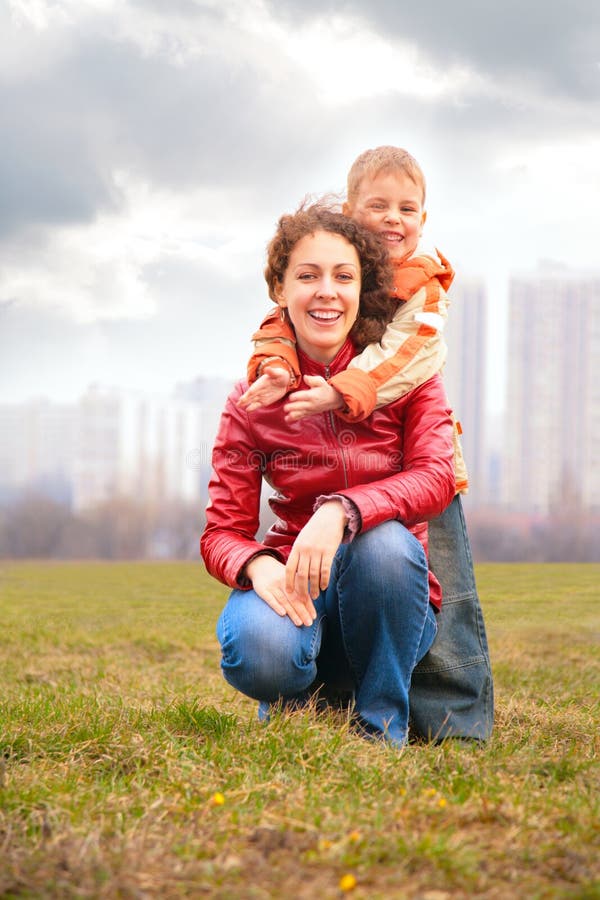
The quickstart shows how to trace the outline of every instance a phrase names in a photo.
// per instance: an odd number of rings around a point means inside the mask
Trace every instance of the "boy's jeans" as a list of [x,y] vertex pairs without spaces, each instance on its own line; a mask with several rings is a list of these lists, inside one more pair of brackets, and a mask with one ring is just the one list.
[[484,620],[477,593],[471,553],[460,496],[458,494],[442,515],[429,523],[429,557],[431,567],[442,586],[443,596],[442,610],[438,617],[438,634],[430,650],[415,669],[410,695],[411,729],[424,737],[436,739],[448,737],[487,739],[491,735],[493,724],[493,683]]
[[318,616],[312,626],[296,627],[288,617],[280,617],[253,591],[233,591],[220,617],[216,631],[222,647],[222,670],[227,681],[239,691],[266,704],[281,699],[304,699],[322,681],[327,687],[355,689],[355,710],[365,732],[384,737],[398,748],[407,741],[410,681],[414,667],[431,646],[437,629],[436,618],[430,606],[425,552],[418,540],[397,521],[389,521],[340,546],[335,556],[329,586],[315,601]]

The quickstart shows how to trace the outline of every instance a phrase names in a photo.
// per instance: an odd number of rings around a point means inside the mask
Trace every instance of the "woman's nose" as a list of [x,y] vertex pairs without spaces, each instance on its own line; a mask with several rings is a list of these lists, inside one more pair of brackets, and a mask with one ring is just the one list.
[[336,293],[336,289],[334,281],[330,278],[325,276],[320,281],[317,292],[317,296],[323,298],[335,297]]

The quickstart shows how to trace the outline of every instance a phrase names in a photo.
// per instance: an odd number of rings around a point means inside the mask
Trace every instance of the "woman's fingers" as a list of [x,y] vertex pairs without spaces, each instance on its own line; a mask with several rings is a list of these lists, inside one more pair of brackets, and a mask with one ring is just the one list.
[[314,605],[311,600],[307,605],[299,596],[291,597],[288,595],[286,601],[286,611],[291,620],[298,626],[303,625],[309,626],[312,625],[317,615]]
[[312,624],[311,622],[306,620],[306,616],[301,616],[286,596],[281,605],[282,605],[284,612],[297,627],[299,627],[304,624]]
[[256,592],[278,615],[283,616],[287,615],[296,626],[306,625],[310,627],[316,618],[316,610],[311,598],[301,596],[295,589],[287,590],[285,584],[287,574],[284,565],[273,557],[266,554],[260,554],[247,565],[245,574],[252,582],[253,587]]
[[330,578],[332,561],[333,561],[333,556],[330,555],[326,560],[323,556],[321,561],[320,576],[320,590],[324,590],[328,587]]
[[263,591],[261,596],[274,611],[282,617],[287,615],[294,624],[299,627],[304,624],[311,625],[312,621],[306,614],[302,616],[283,590],[274,590],[272,591]]
[[318,556],[311,557],[309,568],[309,580],[308,589],[311,597],[314,601],[319,595],[321,588],[322,556],[319,552]]
[[297,593],[306,602],[311,602],[317,598],[322,588],[322,555],[320,550],[309,552],[299,552],[293,549],[286,566],[286,591]]

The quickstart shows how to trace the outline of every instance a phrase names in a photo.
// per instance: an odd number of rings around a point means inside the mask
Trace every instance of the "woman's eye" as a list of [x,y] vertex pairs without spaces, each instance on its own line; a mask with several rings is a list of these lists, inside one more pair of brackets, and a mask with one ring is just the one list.
[[353,278],[352,274],[348,273],[339,273],[338,277],[340,280],[348,282],[353,280]]
[[315,277],[313,273],[302,273],[298,276],[299,280],[306,281],[313,279]]

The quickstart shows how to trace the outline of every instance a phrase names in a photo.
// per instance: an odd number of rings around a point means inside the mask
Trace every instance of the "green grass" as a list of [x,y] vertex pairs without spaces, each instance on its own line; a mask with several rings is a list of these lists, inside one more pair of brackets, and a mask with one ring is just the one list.
[[477,574],[488,627],[496,684],[496,726],[493,739],[484,747],[450,741],[440,746],[412,745],[402,754],[354,735],[343,712],[278,714],[267,727],[258,724],[254,703],[234,693],[221,678],[214,625],[228,591],[208,578],[199,563],[37,563],[4,564],[0,569],[0,897],[9,898],[321,898],[341,897],[340,878],[349,873],[357,879],[352,897],[439,900],[459,898],[600,898],[600,858],[598,741],[600,665],[600,565],[482,565]]

